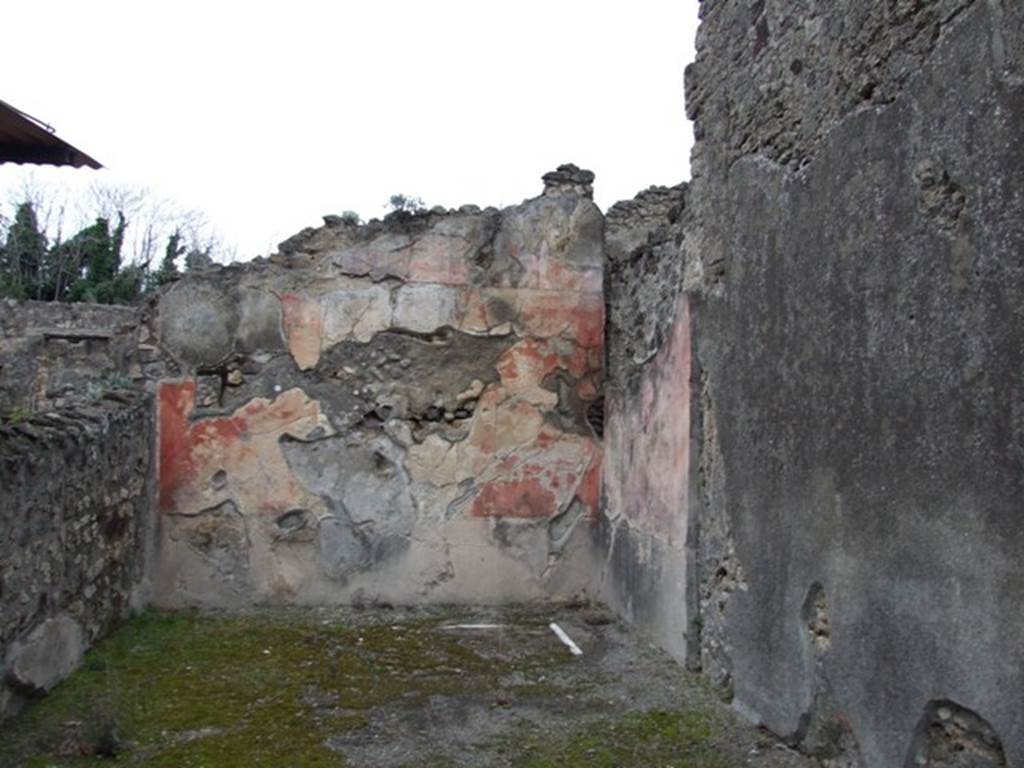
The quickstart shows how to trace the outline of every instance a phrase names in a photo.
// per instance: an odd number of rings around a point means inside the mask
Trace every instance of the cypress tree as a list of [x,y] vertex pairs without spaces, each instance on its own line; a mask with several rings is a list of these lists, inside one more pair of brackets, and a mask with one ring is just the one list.
[[5,296],[16,298],[43,298],[43,280],[41,274],[47,252],[45,236],[40,232],[35,212],[31,204],[26,202],[19,205],[13,222],[8,230],[6,242],[0,256],[0,293]]

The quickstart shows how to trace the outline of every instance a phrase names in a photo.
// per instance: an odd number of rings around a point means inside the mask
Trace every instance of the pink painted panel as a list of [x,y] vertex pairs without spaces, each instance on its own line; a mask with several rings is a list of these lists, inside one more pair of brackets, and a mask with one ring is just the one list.
[[641,529],[670,541],[683,542],[686,530],[690,456],[691,394],[690,380],[692,359],[689,304],[682,296],[670,338],[644,370],[639,399],[629,400],[619,393],[609,399],[606,431],[607,449],[605,484],[611,516],[623,515]]

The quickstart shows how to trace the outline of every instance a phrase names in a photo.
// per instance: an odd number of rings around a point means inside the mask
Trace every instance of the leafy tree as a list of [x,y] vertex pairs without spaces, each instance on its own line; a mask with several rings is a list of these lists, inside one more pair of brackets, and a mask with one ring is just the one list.
[[392,212],[398,212],[412,214],[422,213],[426,210],[426,206],[421,198],[409,196],[402,194],[390,195],[389,201],[389,205]]
[[129,265],[119,270],[110,280],[105,281],[97,286],[94,294],[98,303],[121,304],[130,304],[136,301],[142,294],[148,282],[148,271],[144,266],[136,265]]
[[214,263],[211,255],[208,249],[192,248],[185,256],[185,271],[189,272],[207,267]]
[[[94,186],[85,196],[73,196],[69,190],[41,186],[30,179],[20,193],[13,218],[7,218],[0,209],[0,297],[65,301],[84,301],[104,303],[129,303],[180,276],[182,263],[186,272],[213,264],[215,255],[231,254],[200,212],[187,210],[142,188]],[[152,267],[164,246],[158,270]],[[68,230],[76,233],[67,239],[62,233]]]
[[186,251],[182,238],[180,230],[175,230],[169,237],[165,249],[164,255],[159,268],[155,275],[155,284],[160,286],[176,280],[181,275],[176,262]]
[[103,303],[122,303],[134,299],[137,291],[133,292],[129,288],[135,281],[131,276],[121,275],[121,251],[126,223],[123,215],[118,214],[118,222],[112,230],[107,218],[100,217],[91,225],[78,232],[63,246],[69,253],[72,263],[79,265],[81,276],[71,287],[69,297],[71,301],[89,301]]
[[29,203],[23,203],[18,206],[13,222],[8,230],[5,244],[0,255],[0,295],[15,298],[43,298],[41,274],[44,268],[47,252],[46,237],[40,230],[33,206]]

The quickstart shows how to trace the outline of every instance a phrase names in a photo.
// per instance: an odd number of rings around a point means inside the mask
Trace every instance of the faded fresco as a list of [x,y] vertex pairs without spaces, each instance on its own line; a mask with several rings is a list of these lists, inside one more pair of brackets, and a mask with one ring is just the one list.
[[162,602],[234,605],[252,601],[517,599],[583,590],[587,582],[588,537],[582,535],[598,514],[602,451],[587,414],[602,395],[603,325],[603,216],[590,199],[592,174],[569,166],[546,176],[545,194],[514,208],[397,214],[362,227],[329,217],[325,227],[300,233],[268,261],[214,270],[181,280],[160,298],[149,319],[153,342],[170,361],[158,385],[160,551],[156,592]]

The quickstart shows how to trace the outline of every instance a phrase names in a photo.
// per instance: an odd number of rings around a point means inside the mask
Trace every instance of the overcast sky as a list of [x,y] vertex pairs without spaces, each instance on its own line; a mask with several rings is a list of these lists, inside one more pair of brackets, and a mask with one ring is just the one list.
[[381,216],[391,193],[419,196],[429,205],[510,205],[541,192],[540,175],[567,161],[596,171],[596,199],[602,209],[653,184],[674,184],[688,178],[692,130],[684,115],[683,68],[692,58],[698,3],[693,0],[635,0],[629,4],[575,0],[456,0],[365,2],[125,2],[33,0],[4,7],[0,68],[5,73],[0,98],[56,127],[58,135],[99,160],[109,170],[49,170],[28,166],[0,165],[0,194],[5,200],[29,168],[43,179],[143,184],[187,207],[203,209],[243,259],[273,250],[277,243],[305,226],[318,225],[323,214],[354,210],[367,219]]

